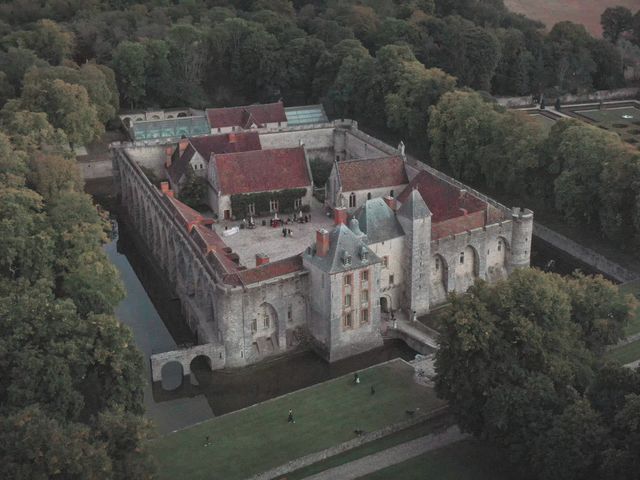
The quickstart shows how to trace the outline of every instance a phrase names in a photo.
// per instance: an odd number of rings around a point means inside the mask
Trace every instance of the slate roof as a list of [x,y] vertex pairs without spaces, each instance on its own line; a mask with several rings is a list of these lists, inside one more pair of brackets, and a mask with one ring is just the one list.
[[428,172],[423,170],[418,173],[396,199],[403,204],[415,188],[419,192],[432,214],[432,223],[435,223],[464,215],[465,213],[471,213],[483,210],[487,208],[487,204],[485,202],[468,192],[464,193],[457,187],[439,178]]
[[412,189],[406,197],[400,208],[398,210],[398,215],[412,220],[415,219],[425,218],[432,215],[432,214],[418,190]]
[[246,106],[223,108],[207,109],[206,114],[210,125],[212,129],[234,126],[238,126],[244,129],[250,128],[252,123],[256,123],[258,127],[262,127],[268,123],[287,122],[284,106],[282,102],[267,104],[259,104]]
[[261,150],[261,144],[258,132],[242,132],[240,133],[234,133],[202,136],[189,138],[189,144],[180,157],[175,152],[171,166],[167,168],[167,173],[174,182],[179,182],[182,177],[186,172],[190,162],[197,151],[207,162],[212,154],[240,152],[256,150]]
[[395,214],[382,198],[376,198],[367,201],[354,213],[353,218],[357,219],[360,230],[367,235],[368,244],[376,243],[399,237],[405,235],[397,219]]
[[387,157],[349,160],[336,163],[343,192],[353,191],[401,185],[409,183],[405,168],[405,163],[400,155]]
[[[373,251],[367,247],[345,224],[339,224],[329,233],[330,245],[328,253],[325,257],[318,256],[312,246],[311,253],[305,253],[310,259],[312,263],[322,270],[328,273],[337,273],[361,268],[381,262],[381,259],[375,255]],[[343,261],[343,257],[345,253],[351,256],[351,261],[350,265],[345,265]],[[366,259],[363,259],[361,253],[366,251]]]
[[213,155],[213,166],[216,170],[217,188],[221,194],[227,195],[309,187],[311,183],[310,172],[308,171],[304,148],[300,147],[252,151],[239,153]]

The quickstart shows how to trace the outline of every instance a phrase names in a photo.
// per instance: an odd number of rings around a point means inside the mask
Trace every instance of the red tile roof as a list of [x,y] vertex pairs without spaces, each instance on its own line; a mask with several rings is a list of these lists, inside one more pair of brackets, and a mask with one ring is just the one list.
[[487,209],[487,204],[483,201],[468,192],[464,193],[455,186],[423,170],[418,173],[398,197],[397,200],[402,203],[406,200],[410,193],[414,188],[418,190],[432,214],[432,223],[435,223],[483,210]]
[[187,228],[187,231],[191,231],[192,227],[198,225],[210,225],[214,223],[213,219],[202,216],[201,214],[175,198],[171,195],[165,195],[164,196],[165,201],[174,212],[183,225]]
[[261,127],[268,123],[287,122],[284,106],[282,102],[268,104],[260,104],[238,107],[207,109],[206,112],[211,128],[221,128],[233,126],[238,126],[247,130],[254,123]]
[[251,284],[303,270],[302,255],[297,255],[292,257],[287,258],[250,269],[238,272],[236,277],[245,285]]
[[403,159],[399,156],[352,160],[339,162],[338,161],[337,165],[343,192],[386,187],[407,184],[409,181],[405,169],[405,165]]
[[214,155],[213,166],[216,170],[220,193],[227,195],[307,187],[311,185],[311,179],[308,170],[303,147],[263,150],[229,154]]
[[196,242],[202,249],[205,255],[212,254],[223,271],[222,273],[228,273],[237,272],[239,265],[229,257],[229,253],[230,249],[216,232],[203,226],[197,225],[192,231],[192,236]]
[[[258,132],[242,132],[240,133],[234,133],[211,135],[199,137],[192,137],[188,139],[188,144],[182,155],[178,156],[174,151],[172,165],[166,169],[173,182],[179,182],[181,177],[185,173],[190,162],[197,151],[207,162],[212,154],[229,153],[257,150],[262,149]],[[176,151],[180,148],[177,145]]]

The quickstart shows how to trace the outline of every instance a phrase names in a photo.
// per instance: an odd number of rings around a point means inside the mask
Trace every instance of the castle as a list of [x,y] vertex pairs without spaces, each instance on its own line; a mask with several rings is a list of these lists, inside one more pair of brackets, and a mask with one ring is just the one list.
[[[243,366],[294,349],[304,340],[328,361],[336,361],[382,345],[382,324],[393,313],[411,320],[446,302],[448,292],[464,292],[478,278],[493,281],[504,278],[516,268],[529,266],[533,219],[531,210],[509,209],[426,165],[411,165],[407,160],[402,144],[396,149],[362,132],[354,121],[342,120],[292,124],[281,117],[266,114],[272,107],[242,107],[226,113],[207,111],[211,135],[111,145],[118,196],[147,250],[179,298],[188,323],[201,345],[209,345],[206,355],[212,368]],[[177,199],[186,171],[206,179],[208,211],[195,211]],[[314,199],[310,158],[333,164],[322,203]],[[140,167],[169,180],[153,186]]]

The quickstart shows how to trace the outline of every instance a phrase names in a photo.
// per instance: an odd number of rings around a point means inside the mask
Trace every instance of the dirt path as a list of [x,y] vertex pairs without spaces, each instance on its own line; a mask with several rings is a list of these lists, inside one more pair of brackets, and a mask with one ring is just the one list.
[[403,462],[426,452],[440,448],[467,438],[469,436],[461,433],[457,426],[453,426],[440,433],[427,435],[382,451],[308,477],[304,480],[353,480],[390,466]]

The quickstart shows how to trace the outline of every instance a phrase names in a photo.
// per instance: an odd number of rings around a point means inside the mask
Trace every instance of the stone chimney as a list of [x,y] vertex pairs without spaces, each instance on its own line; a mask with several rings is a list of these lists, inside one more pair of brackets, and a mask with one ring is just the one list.
[[269,263],[270,260],[268,255],[263,253],[259,253],[255,255],[256,263],[256,267],[258,267]]
[[330,240],[328,231],[324,229],[318,229],[316,236],[316,255],[321,257],[325,257],[328,253],[330,245]]
[[383,198],[384,201],[391,210],[395,211],[397,208],[397,204],[396,199],[392,197],[389,195],[388,195]]
[[347,209],[344,207],[336,207],[334,210],[334,219],[335,225],[339,225],[341,224],[346,225],[348,216]]
[[160,183],[161,192],[165,194],[170,197],[172,197],[174,196],[174,192],[170,189],[169,183],[166,181],[164,181]]
[[179,155],[181,156],[186,149],[189,143],[189,140],[186,138],[182,138],[179,143]]
[[165,150],[165,167],[167,168],[171,167],[172,162],[172,158],[174,150],[174,148],[170,146],[167,146]]

